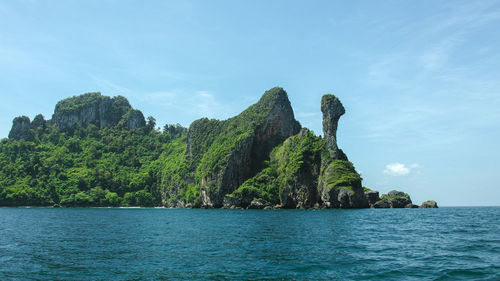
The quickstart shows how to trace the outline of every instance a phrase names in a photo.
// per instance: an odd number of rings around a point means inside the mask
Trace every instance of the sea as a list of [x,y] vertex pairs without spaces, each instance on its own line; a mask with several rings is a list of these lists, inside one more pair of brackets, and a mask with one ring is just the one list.
[[173,209],[137,208],[0,208],[0,280],[500,280],[500,207],[444,207],[435,209],[277,210]]

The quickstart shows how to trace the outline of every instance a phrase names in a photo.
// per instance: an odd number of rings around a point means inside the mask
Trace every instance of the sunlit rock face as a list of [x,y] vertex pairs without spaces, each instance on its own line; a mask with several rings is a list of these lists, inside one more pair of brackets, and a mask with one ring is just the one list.
[[135,129],[145,125],[145,121],[144,117],[140,111],[133,109],[127,99],[121,96],[111,98],[107,96],[103,96],[99,93],[89,93],[65,99],[57,103],[51,122],[56,125],[59,129],[63,130],[73,128],[77,126],[86,126],[92,124],[100,128],[111,127],[118,125],[123,128],[128,129]]

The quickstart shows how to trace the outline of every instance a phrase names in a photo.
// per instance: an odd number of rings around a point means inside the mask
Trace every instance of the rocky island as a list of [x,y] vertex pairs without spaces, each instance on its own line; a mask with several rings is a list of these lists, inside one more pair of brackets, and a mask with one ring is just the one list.
[[[142,112],[132,107],[126,98],[119,96],[111,98],[97,93],[90,93],[65,99],[57,103],[51,119],[47,120],[39,114],[32,121],[26,116],[15,117],[8,139],[0,140],[0,206],[152,206],[206,208],[249,208],[253,209],[282,208],[415,208],[408,194],[400,191],[393,191],[383,195],[362,186],[362,180],[347,156],[337,145],[337,123],[346,110],[338,98],[330,94],[324,95],[321,101],[323,120],[323,136],[317,136],[307,128],[303,128],[295,118],[287,93],[282,88],[276,87],[265,92],[258,102],[236,116],[226,120],[219,120],[204,118],[195,121],[187,128],[177,125],[165,125],[163,130],[156,129],[156,120],[152,117],[144,118]],[[422,203],[421,208],[438,208],[433,200]]]

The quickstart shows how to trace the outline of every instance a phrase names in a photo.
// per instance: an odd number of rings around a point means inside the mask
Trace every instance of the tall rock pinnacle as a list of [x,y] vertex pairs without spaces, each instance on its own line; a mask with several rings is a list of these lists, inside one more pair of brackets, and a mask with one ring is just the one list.
[[330,153],[331,157],[335,159],[344,153],[339,151],[337,144],[336,131],[337,133],[338,122],[339,118],[346,112],[342,104],[338,98],[331,94],[327,94],[322,97],[321,104],[321,109],[323,117],[323,127],[324,137],[326,141],[326,147]]

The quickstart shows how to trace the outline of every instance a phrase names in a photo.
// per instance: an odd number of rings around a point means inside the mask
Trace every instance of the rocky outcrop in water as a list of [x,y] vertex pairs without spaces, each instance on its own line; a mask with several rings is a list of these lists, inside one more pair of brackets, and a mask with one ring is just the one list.
[[383,194],[380,198],[380,200],[375,203],[374,206],[376,208],[399,208],[412,207],[412,202],[409,195],[408,194],[401,191],[392,190],[386,194]]
[[33,137],[30,131],[31,126],[29,117],[25,116],[20,116],[13,119],[12,126],[8,136],[10,139],[21,140],[21,139],[26,140],[31,140]]
[[368,205],[373,208],[375,203],[380,200],[379,196],[379,192],[377,191],[370,190],[365,192],[365,196],[368,202]]
[[323,127],[324,137],[328,154],[323,154],[321,164],[321,169],[318,187],[323,205],[328,208],[363,208],[368,207],[368,201],[364,193],[361,183],[361,178],[348,158],[338,147],[336,134],[339,118],[345,113],[345,109],[338,98],[330,94],[324,95],[321,101],[321,110],[323,114]]
[[438,208],[438,207],[437,203],[433,200],[429,200],[424,202],[423,202],[419,208]]
[[419,208],[419,206],[415,204],[411,203],[409,204],[408,204],[404,207],[407,208]]

